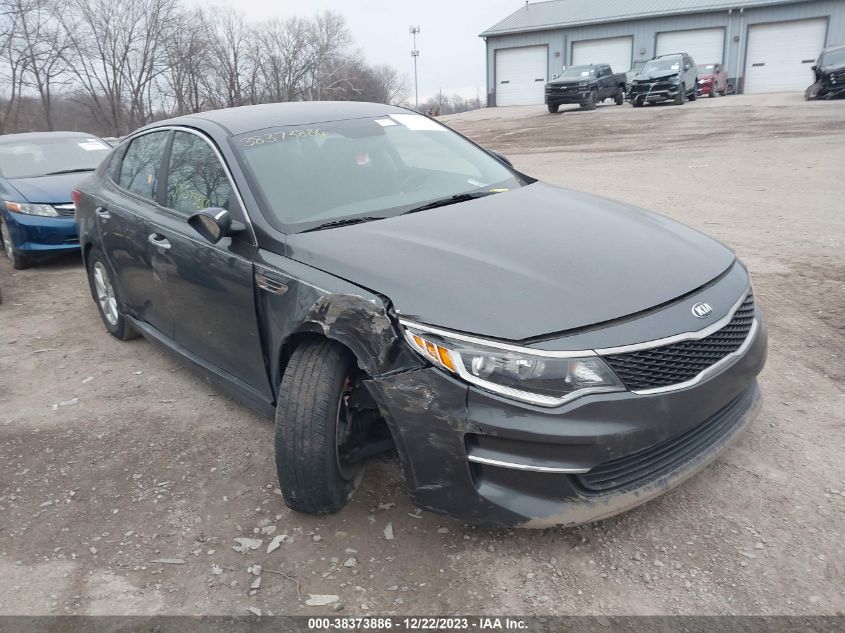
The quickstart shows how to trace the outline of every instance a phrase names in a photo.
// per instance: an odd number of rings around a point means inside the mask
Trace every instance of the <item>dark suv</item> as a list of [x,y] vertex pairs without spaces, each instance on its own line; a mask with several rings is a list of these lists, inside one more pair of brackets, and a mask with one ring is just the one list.
[[812,66],[815,82],[804,91],[806,100],[819,99],[828,99],[845,97],[845,45],[827,48],[823,50],[816,63]]
[[276,468],[286,504],[311,514],[339,511],[358,487],[366,457],[395,447],[416,505],[474,522],[529,526],[579,523],[609,516],[655,497],[704,467],[753,419],[760,401],[756,377],[766,360],[766,332],[746,268],[726,246],[669,219],[619,203],[539,182],[513,169],[507,161],[427,117],[393,106],[347,102],[258,105],[196,114],[149,125],[125,140],[75,194],[78,228],[92,294],[108,332],[124,341],[140,333],[195,364],[229,393],[276,419]]
[[629,100],[634,107],[640,107],[647,103],[671,100],[677,105],[683,105],[686,99],[693,101],[697,98],[697,72],[694,60],[687,53],[680,53],[658,56],[646,63],[639,71],[632,81],[628,96]]
[[626,76],[622,74],[614,74],[608,64],[573,66],[564,69],[560,75],[554,75],[553,80],[545,85],[545,100],[550,113],[556,113],[562,104],[578,104],[583,109],[591,110],[596,108],[597,103],[612,97],[617,105],[623,105],[626,85]]

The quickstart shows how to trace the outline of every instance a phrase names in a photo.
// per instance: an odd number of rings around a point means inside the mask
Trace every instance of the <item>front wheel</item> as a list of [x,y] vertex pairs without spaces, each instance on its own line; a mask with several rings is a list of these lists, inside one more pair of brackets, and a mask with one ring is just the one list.
[[22,270],[30,267],[31,263],[31,259],[16,249],[12,240],[10,232],[4,220],[0,219],[0,237],[2,237],[3,248],[5,254],[10,261],[14,269],[18,270]]
[[698,95],[697,88],[698,87],[694,87],[689,97],[690,102],[691,101],[695,101],[696,100]]
[[684,84],[680,84],[676,95],[674,101],[674,105],[683,105],[685,101],[686,94],[685,92],[685,88]]
[[594,110],[596,107],[597,99],[597,95],[595,90],[591,90],[589,93],[588,100],[580,104],[581,108],[585,110]]
[[363,476],[363,462],[354,458],[366,441],[369,424],[366,411],[355,406],[357,389],[366,389],[360,383],[354,359],[344,348],[329,340],[305,341],[295,349],[286,367],[279,391],[275,422],[275,457],[278,478],[286,505],[296,511],[312,514],[338,513],[352,497]]
[[553,104],[549,103],[548,105],[547,103],[548,112],[551,113],[558,113],[559,109],[559,104]]

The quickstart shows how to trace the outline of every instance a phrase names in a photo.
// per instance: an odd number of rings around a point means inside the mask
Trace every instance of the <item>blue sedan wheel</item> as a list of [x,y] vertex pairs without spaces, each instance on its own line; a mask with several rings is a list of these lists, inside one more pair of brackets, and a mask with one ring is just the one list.
[[16,250],[13,243],[10,232],[5,221],[0,218],[0,236],[2,240],[5,254],[11,262],[14,268],[18,270],[24,269],[30,266],[30,259]]

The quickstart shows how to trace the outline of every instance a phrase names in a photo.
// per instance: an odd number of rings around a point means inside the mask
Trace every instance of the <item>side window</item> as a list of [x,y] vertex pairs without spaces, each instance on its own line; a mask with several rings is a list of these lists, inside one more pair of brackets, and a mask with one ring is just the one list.
[[118,184],[125,189],[150,200],[155,200],[162,157],[168,137],[170,131],[162,131],[149,133],[132,140],[124,155],[119,175]]
[[222,207],[231,211],[236,203],[231,185],[215,152],[204,139],[194,134],[176,131],[173,140],[167,177],[167,192],[165,205],[183,215],[188,216],[199,210],[210,207]]

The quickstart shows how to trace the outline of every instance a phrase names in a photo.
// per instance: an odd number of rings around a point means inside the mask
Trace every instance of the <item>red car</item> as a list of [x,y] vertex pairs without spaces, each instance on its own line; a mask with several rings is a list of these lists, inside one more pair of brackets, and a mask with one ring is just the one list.
[[708,64],[701,64],[696,67],[699,93],[710,97],[723,96],[727,94],[728,90],[727,76],[722,64],[712,63]]

